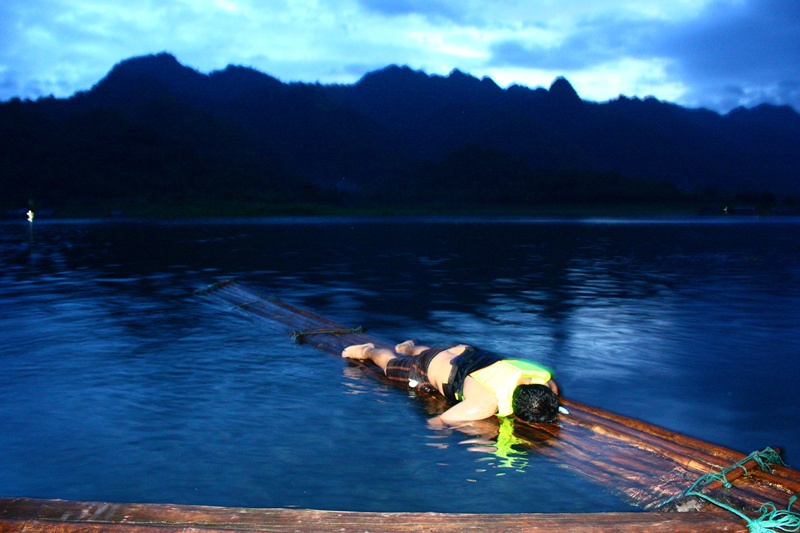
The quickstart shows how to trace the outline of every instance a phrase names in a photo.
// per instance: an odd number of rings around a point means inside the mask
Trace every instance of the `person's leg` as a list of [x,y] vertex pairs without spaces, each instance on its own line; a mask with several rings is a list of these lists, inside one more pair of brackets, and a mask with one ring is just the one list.
[[360,360],[370,360],[378,366],[385,372],[388,363],[393,359],[397,358],[398,355],[390,350],[381,348],[377,348],[371,343],[349,346],[344,349],[342,353],[342,357]]
[[428,346],[416,346],[413,340],[408,340],[401,343],[396,346],[395,351],[399,354],[410,356],[416,356],[429,349]]
[[428,347],[417,347],[408,341],[401,346],[398,354],[387,349],[377,348],[371,343],[350,346],[344,349],[342,356],[346,358],[361,360],[370,360],[383,370],[384,374],[392,381],[413,388],[420,386],[431,386],[427,376],[427,366],[429,362],[428,358],[435,356],[437,352],[429,353],[429,355],[419,355]]

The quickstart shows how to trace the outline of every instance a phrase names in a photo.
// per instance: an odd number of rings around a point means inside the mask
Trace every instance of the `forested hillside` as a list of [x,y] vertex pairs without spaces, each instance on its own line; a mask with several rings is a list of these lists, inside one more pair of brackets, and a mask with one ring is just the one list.
[[800,194],[800,115],[791,108],[768,106],[733,111],[724,115],[649,99],[620,98],[606,103],[583,102],[566,79],[558,78],[548,90],[513,86],[504,90],[488,79],[478,79],[457,71],[441,78],[394,65],[367,75],[354,85],[286,84],[255,70],[234,66],[206,75],[180,64],[169,54],[123,60],[92,88],[68,99],[14,100],[0,104],[0,185],[5,208],[33,201],[41,204],[188,201],[254,201],[266,203],[318,203],[344,206],[376,204],[481,207],[531,207],[551,205],[660,205],[701,198],[710,199],[739,195],[751,202],[774,202],[776,196]]

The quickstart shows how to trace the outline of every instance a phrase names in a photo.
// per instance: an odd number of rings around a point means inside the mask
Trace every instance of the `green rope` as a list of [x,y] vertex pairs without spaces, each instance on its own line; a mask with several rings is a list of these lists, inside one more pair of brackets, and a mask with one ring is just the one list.
[[680,498],[688,496],[696,496],[737,515],[746,521],[749,529],[752,533],[764,533],[781,531],[792,533],[800,531],[800,513],[791,510],[793,503],[797,500],[797,496],[792,496],[786,510],[777,509],[773,503],[769,502],[762,504],[759,517],[751,518],[740,511],[713,498],[701,492],[701,488],[718,481],[726,488],[732,487],[726,475],[740,467],[746,476],[748,472],[744,465],[750,461],[754,461],[763,472],[772,472],[771,464],[785,465],[779,453],[775,450],[769,447],[761,451],[756,451],[739,461],[717,473],[711,472],[700,477],[687,489],[663,502],[660,507]]
[[715,505],[735,514],[747,522],[747,526],[751,533],[769,533],[781,531],[791,533],[800,531],[800,513],[791,510],[792,505],[797,499],[796,495],[791,497],[786,510],[779,510],[773,503],[769,502],[762,504],[759,511],[761,514],[756,518],[749,517],[738,510],[714,499],[707,495],[697,491],[690,491],[685,494],[697,496]]
[[363,333],[365,329],[361,326],[354,328],[336,328],[320,329],[301,331],[294,331],[291,335],[292,340],[296,342],[302,342],[302,339],[306,336],[316,334],[329,334],[338,335],[358,333]]
[[773,503],[769,502],[762,505],[760,509],[761,514],[757,519],[748,521],[748,527],[752,533],[763,533],[775,531],[794,532],[800,531],[800,513],[791,510],[792,505],[797,499],[797,495],[791,497],[786,510],[779,510]]

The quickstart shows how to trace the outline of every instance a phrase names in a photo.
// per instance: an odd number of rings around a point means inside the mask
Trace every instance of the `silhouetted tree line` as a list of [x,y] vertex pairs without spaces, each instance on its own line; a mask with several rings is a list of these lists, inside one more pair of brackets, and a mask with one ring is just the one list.
[[0,111],[0,138],[2,142],[0,161],[0,181],[5,203],[22,205],[30,199],[43,203],[56,204],[70,201],[101,202],[110,200],[141,199],[153,201],[205,199],[285,199],[313,195],[315,187],[305,187],[282,170],[279,163],[258,153],[211,117],[189,112],[169,100],[150,101],[145,117],[134,119],[110,108],[96,108],[60,119],[54,118],[33,104],[14,101],[3,105]]
[[689,110],[653,100],[620,99],[602,105],[583,102],[566,80],[558,79],[549,90],[514,87],[502,90],[489,80],[478,80],[457,71],[447,77],[430,76],[395,66],[368,75],[354,86],[286,84],[253,70],[234,66],[206,76],[179,64],[172,56],[163,54],[124,61],[90,90],[66,99],[14,100],[0,104],[0,200],[6,207],[23,205],[32,199],[41,203],[111,203],[134,199],[151,202],[237,200],[351,205],[413,203],[434,206],[539,206],[555,204],[613,205],[628,204],[653,205],[692,201],[711,203],[753,201],[760,205],[780,203],[782,194],[800,191],[797,177],[800,166],[800,117],[792,109],[764,106],[755,110],[737,110],[725,116],[702,110]]
[[246,200],[344,203],[387,202],[411,202],[424,205],[533,206],[555,203],[656,203],[680,200],[685,197],[672,185],[628,178],[616,173],[601,174],[583,170],[533,171],[522,158],[471,145],[457,149],[440,161],[408,166],[402,179],[378,179],[374,185],[345,190],[327,189],[284,171],[277,160],[264,156],[211,116],[187,110],[171,99],[154,99],[135,119],[111,108],[94,108],[58,119],[59,113],[49,114],[41,103],[12,101],[0,107],[0,135],[3,153],[0,159],[0,184],[8,205],[23,205],[31,199],[50,205],[68,202],[99,202],[135,199],[156,202],[168,200]]
[[538,207],[552,205],[616,206],[621,205],[673,205],[700,199],[694,195],[681,191],[673,185],[659,181],[630,178],[615,172],[600,173],[582,169],[532,169],[522,158],[471,145],[457,149],[440,161],[420,165],[414,169],[413,179],[397,180],[394,186],[384,184],[368,192],[361,192],[360,197],[372,201],[389,202],[393,201],[434,207],[452,205],[514,207]]

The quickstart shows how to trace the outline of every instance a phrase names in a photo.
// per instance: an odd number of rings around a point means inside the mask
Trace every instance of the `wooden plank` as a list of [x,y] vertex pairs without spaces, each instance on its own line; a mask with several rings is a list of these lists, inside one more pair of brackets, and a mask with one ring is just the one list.
[[426,532],[459,533],[464,531],[487,533],[515,531],[523,533],[562,531],[603,533],[608,532],[637,533],[729,532],[744,533],[748,531],[745,522],[729,514],[711,513],[597,513],[575,514],[482,514],[353,512],[288,509],[256,509],[154,504],[121,504],[51,500],[0,499],[0,533],[184,533],[196,531],[205,533],[224,532],[279,532],[286,533],[329,532],[333,533],[392,532]]
[[[726,467],[743,459],[745,454],[708,443],[637,420],[608,412],[563,398],[563,403],[570,411],[570,415],[559,417],[557,424],[537,425],[515,420],[515,435],[528,441],[530,450],[542,454],[615,490],[643,509],[651,510],[688,487],[700,476]],[[266,297],[236,282],[224,282],[201,292],[214,300],[225,303],[232,309],[266,319],[287,333],[299,331],[306,332],[299,338],[306,344],[338,357],[345,346],[370,342],[382,347],[393,349],[394,344],[375,338],[312,312],[273,298]],[[777,466],[772,474],[757,472],[755,468],[748,468],[747,476],[742,469],[728,477],[734,488],[708,487],[742,510],[756,511],[762,503],[770,501],[783,508],[787,506],[791,496],[800,489],[800,472]],[[391,384],[374,364],[348,360],[346,364],[357,365],[378,379]]]

